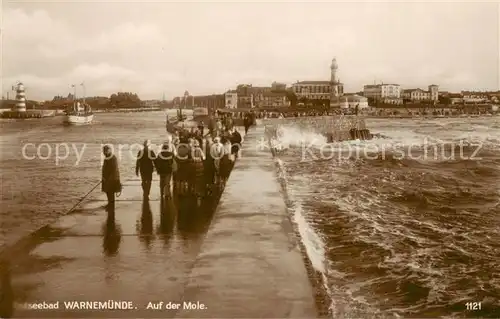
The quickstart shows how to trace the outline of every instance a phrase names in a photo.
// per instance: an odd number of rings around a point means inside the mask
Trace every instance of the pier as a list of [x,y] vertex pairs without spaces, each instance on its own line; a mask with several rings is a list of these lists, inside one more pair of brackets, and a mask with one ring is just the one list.
[[[161,202],[159,194],[158,180],[154,180],[149,200],[143,201],[140,179],[126,181],[121,195],[117,199],[113,221],[103,207],[106,202],[105,196],[98,187],[73,211],[61,218],[54,224],[46,226],[4,251],[1,259],[9,261],[2,264],[2,290],[4,297],[0,306],[0,318],[9,317],[9,310],[18,318],[89,318],[93,317],[152,318],[312,318],[317,316],[314,293],[300,249],[300,242],[287,211],[271,153],[268,149],[258,149],[257,144],[264,131],[263,126],[251,129],[243,144],[242,157],[237,161],[220,199],[215,196],[203,203],[201,208],[195,207],[195,201],[188,197]],[[101,308],[96,310],[74,308],[76,301]]]
[[37,110],[15,111],[9,110],[7,111],[1,112],[0,115],[2,118],[13,119],[21,119],[38,118],[53,117],[57,114],[55,110]]

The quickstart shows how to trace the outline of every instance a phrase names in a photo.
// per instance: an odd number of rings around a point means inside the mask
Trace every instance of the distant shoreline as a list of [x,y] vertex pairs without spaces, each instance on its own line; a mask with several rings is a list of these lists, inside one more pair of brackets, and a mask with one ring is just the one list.
[[147,112],[155,112],[168,110],[169,109],[161,108],[128,108],[124,109],[94,109],[93,112],[96,113],[128,113]]
[[490,117],[496,117],[500,115],[500,114],[473,114],[467,115],[449,115],[445,116],[431,115],[418,115],[412,116],[396,115],[398,116],[392,115],[394,116],[386,115],[363,115],[367,118],[371,118],[392,119],[436,119],[457,118],[469,118]]

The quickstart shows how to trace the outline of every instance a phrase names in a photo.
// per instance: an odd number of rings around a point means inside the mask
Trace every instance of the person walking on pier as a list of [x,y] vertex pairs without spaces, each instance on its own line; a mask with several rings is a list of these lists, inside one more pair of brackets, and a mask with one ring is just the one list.
[[224,188],[228,178],[232,169],[233,161],[231,153],[231,149],[232,147],[230,139],[228,137],[223,144],[223,155],[220,161],[219,174],[221,184],[220,185],[221,188]]
[[214,141],[210,149],[210,153],[212,160],[213,158],[214,178],[215,185],[220,187],[221,183],[221,161],[224,155],[224,147],[222,143],[221,142],[221,138],[219,137],[215,137],[213,141]]
[[136,175],[139,176],[139,171],[141,176],[143,193],[144,198],[149,198],[150,191],[152,182],[152,178],[154,169],[154,162],[156,155],[153,150],[150,149],[150,141],[145,139],[143,149],[138,152],[136,164]]
[[223,124],[220,118],[217,118],[215,125],[215,129],[217,133],[217,134],[221,134],[223,130]]
[[211,194],[213,189],[213,185],[215,181],[215,174],[214,159],[212,156],[211,151],[213,143],[212,137],[209,135],[207,135],[204,141],[203,148],[205,154],[204,169],[205,175],[206,191],[207,195]]
[[175,147],[172,142],[172,138],[170,136],[167,141],[163,144],[161,152],[159,153],[154,162],[156,170],[160,177],[160,191],[161,199],[167,198],[171,198],[171,182],[173,173],[176,169],[175,154]]
[[200,143],[195,139],[192,146],[191,151],[191,163],[193,175],[192,176],[193,180],[192,181],[193,192],[197,199],[197,203],[199,207],[201,204],[201,200],[205,194],[205,190],[206,182],[204,168],[205,155],[203,151],[200,146]]
[[231,114],[226,114],[223,125],[224,125],[226,130],[229,130],[233,128],[234,124],[233,118],[232,118]]
[[190,181],[190,169],[189,165],[190,153],[190,142],[188,138],[184,136],[182,136],[179,144],[176,149],[177,150],[176,154],[177,172],[175,172],[174,187],[177,193],[182,195],[187,193],[190,187],[189,183]]
[[251,121],[250,114],[248,113],[245,115],[244,122],[245,136],[248,132],[248,131],[252,124],[252,119]]
[[104,145],[103,150],[104,160],[102,168],[102,174],[101,187],[103,192],[106,193],[108,202],[107,206],[108,212],[114,212],[115,198],[115,193],[120,193],[122,186],[120,180],[120,176],[117,157],[112,153],[111,147],[108,145]]
[[242,140],[242,136],[241,135],[235,127],[233,127],[230,139],[232,145],[231,146],[231,155],[235,157],[233,158],[238,158],[240,154]]

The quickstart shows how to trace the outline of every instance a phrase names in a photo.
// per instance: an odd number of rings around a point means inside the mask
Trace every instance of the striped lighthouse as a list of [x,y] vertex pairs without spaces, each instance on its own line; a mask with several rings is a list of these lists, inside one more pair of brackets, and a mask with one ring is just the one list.
[[22,112],[26,112],[26,104],[25,89],[24,84],[20,82],[12,89],[16,91],[16,103],[12,110],[13,111]]

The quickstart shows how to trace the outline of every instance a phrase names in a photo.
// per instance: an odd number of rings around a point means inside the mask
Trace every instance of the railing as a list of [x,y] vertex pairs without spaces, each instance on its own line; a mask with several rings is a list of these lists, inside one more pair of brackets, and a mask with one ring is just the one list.
[[70,111],[65,113],[67,114],[65,115],[76,116],[86,116],[93,115],[93,112],[86,112],[84,111],[80,112]]

